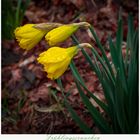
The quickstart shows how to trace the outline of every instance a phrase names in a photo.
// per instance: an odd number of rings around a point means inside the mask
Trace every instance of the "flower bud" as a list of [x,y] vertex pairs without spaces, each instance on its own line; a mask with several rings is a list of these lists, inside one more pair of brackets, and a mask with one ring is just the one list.
[[41,40],[47,33],[48,32],[53,29],[61,25],[61,24],[56,23],[52,24],[48,23],[49,24],[45,23],[40,23],[42,24],[27,24],[23,26],[19,27],[16,28],[14,32],[15,34],[15,36],[18,42],[19,42],[19,46],[24,49],[28,50],[32,49],[35,45],[39,43]]
[[91,45],[87,43],[82,43],[77,46],[73,46],[68,48],[52,47],[50,48],[46,51],[40,54],[37,60],[37,61],[43,65],[44,65],[44,72],[45,70],[48,74],[47,77],[51,79],[56,79],[60,77],[67,69],[70,63],[72,58],[77,54],[81,47],[91,47]]
[[60,26],[60,27],[54,29],[47,33],[47,35],[45,37],[46,40],[50,46],[54,46],[58,44],[59,43],[63,42],[64,41],[68,38],[81,27],[86,27],[90,26],[90,24],[86,22],[82,22],[80,23],[76,23],[65,25]]

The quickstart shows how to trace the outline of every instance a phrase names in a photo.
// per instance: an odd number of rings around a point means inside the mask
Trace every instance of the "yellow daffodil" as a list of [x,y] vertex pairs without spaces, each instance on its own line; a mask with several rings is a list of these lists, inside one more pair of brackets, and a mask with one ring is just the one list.
[[39,24],[27,24],[23,26],[19,27],[16,28],[14,34],[15,32],[15,36],[18,42],[19,42],[19,46],[24,49],[29,50],[33,48],[47,33],[48,32],[53,29],[61,25],[62,24],[52,23],[43,23]]
[[39,44],[39,42],[47,32],[48,31],[42,30],[40,30],[33,27],[34,26],[36,25],[34,24],[26,24],[26,25],[19,27],[18,26],[15,30],[15,34],[16,38],[19,43],[19,46],[24,49],[29,50],[33,48],[38,42]]
[[90,25],[90,24],[86,22],[82,22],[80,23],[75,23],[61,26],[50,31],[50,33],[49,31],[45,37],[46,40],[50,46],[54,46],[61,42],[65,41],[68,37],[70,37],[73,33],[77,31],[79,27],[91,26]]
[[91,45],[87,43],[82,43],[84,44],[80,44],[79,47],[75,46],[74,46],[67,48],[54,47],[50,48],[46,51],[40,54],[37,60],[38,60],[38,62],[44,65],[44,70],[48,73],[47,77],[51,79],[56,79],[60,77],[66,70],[68,67],[70,63],[72,58],[73,58],[75,54],[76,55],[80,47],[91,47]]

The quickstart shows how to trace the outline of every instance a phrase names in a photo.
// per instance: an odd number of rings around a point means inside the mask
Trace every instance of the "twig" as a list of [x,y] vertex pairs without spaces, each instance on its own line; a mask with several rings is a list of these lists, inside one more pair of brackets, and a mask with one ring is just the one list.
[[96,8],[97,6],[94,0],[91,0],[92,3]]

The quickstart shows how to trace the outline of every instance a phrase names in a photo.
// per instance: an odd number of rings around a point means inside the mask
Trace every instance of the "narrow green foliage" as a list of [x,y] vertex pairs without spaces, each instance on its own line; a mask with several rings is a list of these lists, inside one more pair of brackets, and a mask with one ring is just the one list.
[[117,52],[116,47],[116,45],[115,47],[110,36],[109,37],[109,44],[111,56],[113,63],[115,67],[116,70],[119,66],[119,59],[116,53]]
[[89,29],[91,32],[93,36],[94,37],[97,44],[101,51],[106,64],[107,64],[109,70],[112,76],[113,76],[113,71],[110,63],[107,57],[103,46],[102,46],[100,41],[95,32],[93,27],[91,26],[90,25]]
[[76,78],[77,79],[83,84],[84,84],[84,82],[79,73],[74,64],[73,59],[70,64],[70,68],[72,69],[73,74]]
[[[95,96],[94,95],[94,94],[89,91],[86,86],[84,82],[77,69],[75,66],[73,60],[70,66],[71,69],[74,77],[78,80],[79,84],[85,89],[90,96],[90,97],[94,99],[97,104],[99,104],[100,107],[107,113],[108,113],[108,107],[105,105],[107,104],[105,104],[101,101]],[[77,71],[77,73],[74,72]]]
[[[89,64],[91,68],[96,74],[102,86],[104,94],[106,101],[106,103],[100,100],[92,93],[87,88],[83,78],[80,75],[73,61],[71,62],[70,67],[72,71],[73,77],[74,75],[76,85],[83,102],[90,114],[97,127],[100,129],[101,133],[112,133],[119,134],[117,133],[128,134],[134,134],[138,133],[138,101],[139,103],[138,96],[138,31],[134,27],[133,19],[132,15],[129,15],[128,20],[128,31],[126,43],[126,51],[125,56],[122,52],[122,48],[123,38],[123,22],[120,14],[119,13],[118,27],[116,36],[116,40],[114,43],[110,35],[108,39],[111,57],[112,65],[106,54],[104,48],[101,43],[95,32],[93,27],[91,25],[89,28],[102,54],[102,56],[99,55],[95,48],[91,48],[92,56],[91,56],[82,48],[81,50],[85,58]],[[89,100],[91,97],[105,112],[108,117],[107,121]],[[74,120],[80,125],[79,119],[74,111],[70,105],[67,105],[68,108],[72,115]],[[75,45],[81,44],[80,43],[77,38],[72,34],[72,39]],[[83,130],[84,125],[79,127]],[[86,96],[85,91],[87,94]]]
[[66,106],[68,110],[71,114],[71,116],[73,119],[78,125],[81,129],[82,130],[83,130],[85,134],[89,134],[93,133],[91,129],[86,125],[88,124],[85,124],[73,109],[68,102],[68,99],[67,101],[65,94],[64,96],[64,91],[62,83],[60,78],[56,80],[58,81],[57,82],[61,89],[64,99],[65,106]]
[[84,123],[73,109],[67,101],[68,100],[64,99],[65,103],[66,106],[71,114],[71,115],[74,120],[79,126],[81,129],[82,130],[83,130],[85,134],[89,134],[93,133],[91,129],[87,126],[88,125]]
[[82,90],[79,84],[78,83],[77,81],[76,83],[77,87],[80,95],[83,101],[83,102],[86,106],[88,110],[91,114],[93,118],[93,119],[98,127],[99,127],[102,133],[111,133],[111,129],[107,122],[106,121],[97,110],[91,103],[87,97]]
[[22,21],[26,10],[28,5],[29,5],[30,0],[24,0],[26,1],[20,0],[15,0],[17,1],[11,0],[2,0],[2,39],[13,39],[14,37],[14,29],[20,25]]

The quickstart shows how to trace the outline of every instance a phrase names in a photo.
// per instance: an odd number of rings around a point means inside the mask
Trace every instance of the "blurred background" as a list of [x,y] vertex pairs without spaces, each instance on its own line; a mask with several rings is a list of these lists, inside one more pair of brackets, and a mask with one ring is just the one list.
[[[35,134],[74,134],[83,133],[71,118],[69,112],[63,107],[63,111],[56,108],[55,104],[56,102],[54,94],[57,95],[59,101],[63,103],[63,98],[61,94],[60,89],[57,84],[46,77],[46,73],[43,71],[41,66],[37,63],[36,58],[38,55],[49,47],[43,39],[35,48],[28,52],[21,49],[15,39],[14,35],[14,31],[16,27],[29,23],[57,22],[66,24],[76,22],[86,21],[93,25],[100,40],[105,47],[108,58],[110,54],[109,54],[107,38],[109,34],[115,39],[117,27],[117,21],[120,9],[122,12],[122,16],[124,23],[124,40],[126,39],[127,27],[127,21],[128,13],[132,13],[134,17],[134,23],[137,28],[138,26],[138,0],[66,0],[2,0],[2,96],[2,134],[26,134],[30,133]],[[64,84],[65,92],[69,92],[68,99],[81,118],[88,123],[90,127],[95,127],[96,133],[100,133],[84,109],[84,105],[82,103],[75,85],[71,76],[71,71],[68,69],[62,77],[62,81]],[[97,77],[91,70],[81,52],[74,59],[76,65],[80,73],[85,80],[89,90],[93,92],[103,101],[104,97],[102,89]],[[95,42],[88,32],[81,28],[76,34],[80,42],[91,42],[98,51],[98,49]],[[63,47],[67,47],[72,45],[72,40],[69,39],[62,44]],[[97,104],[93,101],[92,103],[98,108]],[[100,108],[98,109],[103,113],[104,113]],[[91,53],[88,49],[89,54]]]

